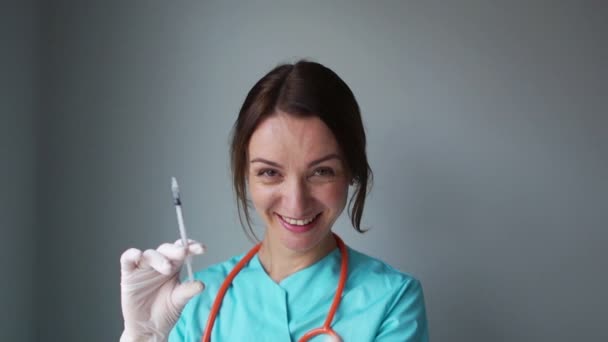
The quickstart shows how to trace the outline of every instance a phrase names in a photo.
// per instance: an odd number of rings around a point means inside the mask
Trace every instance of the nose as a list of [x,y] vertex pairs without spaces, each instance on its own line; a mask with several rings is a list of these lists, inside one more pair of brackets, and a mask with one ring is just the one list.
[[292,178],[290,181],[286,182],[283,191],[282,196],[284,207],[288,212],[283,213],[286,215],[290,215],[294,218],[300,218],[310,213],[307,212],[310,205],[311,199],[311,195],[309,187],[306,181],[300,178]]

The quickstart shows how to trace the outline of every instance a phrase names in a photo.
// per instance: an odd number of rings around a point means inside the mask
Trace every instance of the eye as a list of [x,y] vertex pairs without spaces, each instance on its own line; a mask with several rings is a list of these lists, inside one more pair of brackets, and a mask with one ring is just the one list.
[[263,169],[259,171],[258,171],[257,175],[261,177],[273,178],[279,175],[277,171],[273,169]]
[[332,177],[336,175],[335,174],[334,170],[328,167],[323,167],[319,168],[314,171],[314,176],[328,177]]

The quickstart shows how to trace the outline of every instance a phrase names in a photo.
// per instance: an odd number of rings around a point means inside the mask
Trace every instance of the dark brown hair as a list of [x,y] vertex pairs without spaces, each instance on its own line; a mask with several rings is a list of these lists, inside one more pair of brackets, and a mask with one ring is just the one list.
[[333,71],[319,63],[301,60],[294,64],[285,64],[277,66],[258,81],[249,92],[246,97],[233,128],[230,152],[234,191],[237,198],[238,213],[241,224],[251,239],[258,240],[252,228],[246,187],[248,146],[252,134],[262,120],[280,111],[293,115],[319,117],[332,131],[343,153],[347,169],[351,178],[351,183],[355,188],[349,203],[349,215],[354,228],[359,232],[365,232],[360,228],[366,195],[371,185],[373,175],[366,156],[366,138],[358,104],[352,92],[345,82]]

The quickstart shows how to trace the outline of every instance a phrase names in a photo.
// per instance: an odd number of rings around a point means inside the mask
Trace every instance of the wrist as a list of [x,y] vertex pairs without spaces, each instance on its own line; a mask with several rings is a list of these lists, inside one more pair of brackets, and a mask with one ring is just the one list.
[[129,332],[124,331],[123,332],[120,338],[119,342],[149,342],[153,341],[153,339],[147,336],[140,336],[132,334],[127,333]]

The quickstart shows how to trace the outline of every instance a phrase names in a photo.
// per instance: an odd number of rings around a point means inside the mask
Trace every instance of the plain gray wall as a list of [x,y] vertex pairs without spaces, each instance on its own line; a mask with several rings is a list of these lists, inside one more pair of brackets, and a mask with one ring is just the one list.
[[[169,177],[177,176],[183,189],[185,220],[193,237],[208,244],[209,253],[195,262],[200,268],[246,250],[250,245],[238,226],[228,173],[228,133],[246,93],[256,80],[278,63],[305,57],[324,63],[344,78],[359,100],[368,133],[369,155],[376,179],[363,220],[372,231],[360,236],[349,230],[346,217],[335,228],[350,245],[419,277],[425,289],[432,340],[439,341],[607,341],[608,277],[605,270],[608,212],[608,153],[607,52],[608,12],[603,1],[461,2],[420,1],[273,3],[126,1],[58,1],[42,5],[41,32],[42,77],[37,139],[28,136],[32,125],[29,88],[31,71],[10,67],[31,59],[32,45],[23,46],[3,68],[15,74],[2,83],[24,85],[9,89],[9,98],[26,100],[2,103],[15,117],[11,126],[2,126],[2,139],[16,135],[1,146],[14,147],[3,171],[19,178],[2,198],[14,207],[3,226],[23,226],[8,239],[16,283],[5,282],[2,289],[18,289],[11,299],[15,321],[25,326],[31,316],[27,303],[29,255],[19,250],[28,246],[33,164],[37,164],[37,251],[35,304],[37,341],[114,341],[122,329],[119,299],[119,255],[127,247],[151,248],[178,237],[169,189]],[[16,29],[31,25],[28,20],[11,23]],[[37,143],[37,160],[32,159],[32,144]],[[18,193],[21,201],[9,202]]]
[[23,1],[16,4],[0,3],[0,183],[0,269],[2,273],[0,277],[0,341],[32,341],[35,335],[33,300],[36,288],[33,282],[36,242],[34,233],[35,223],[35,167],[36,163],[35,144],[35,120],[37,108],[37,71],[38,21],[36,4],[32,1]]

